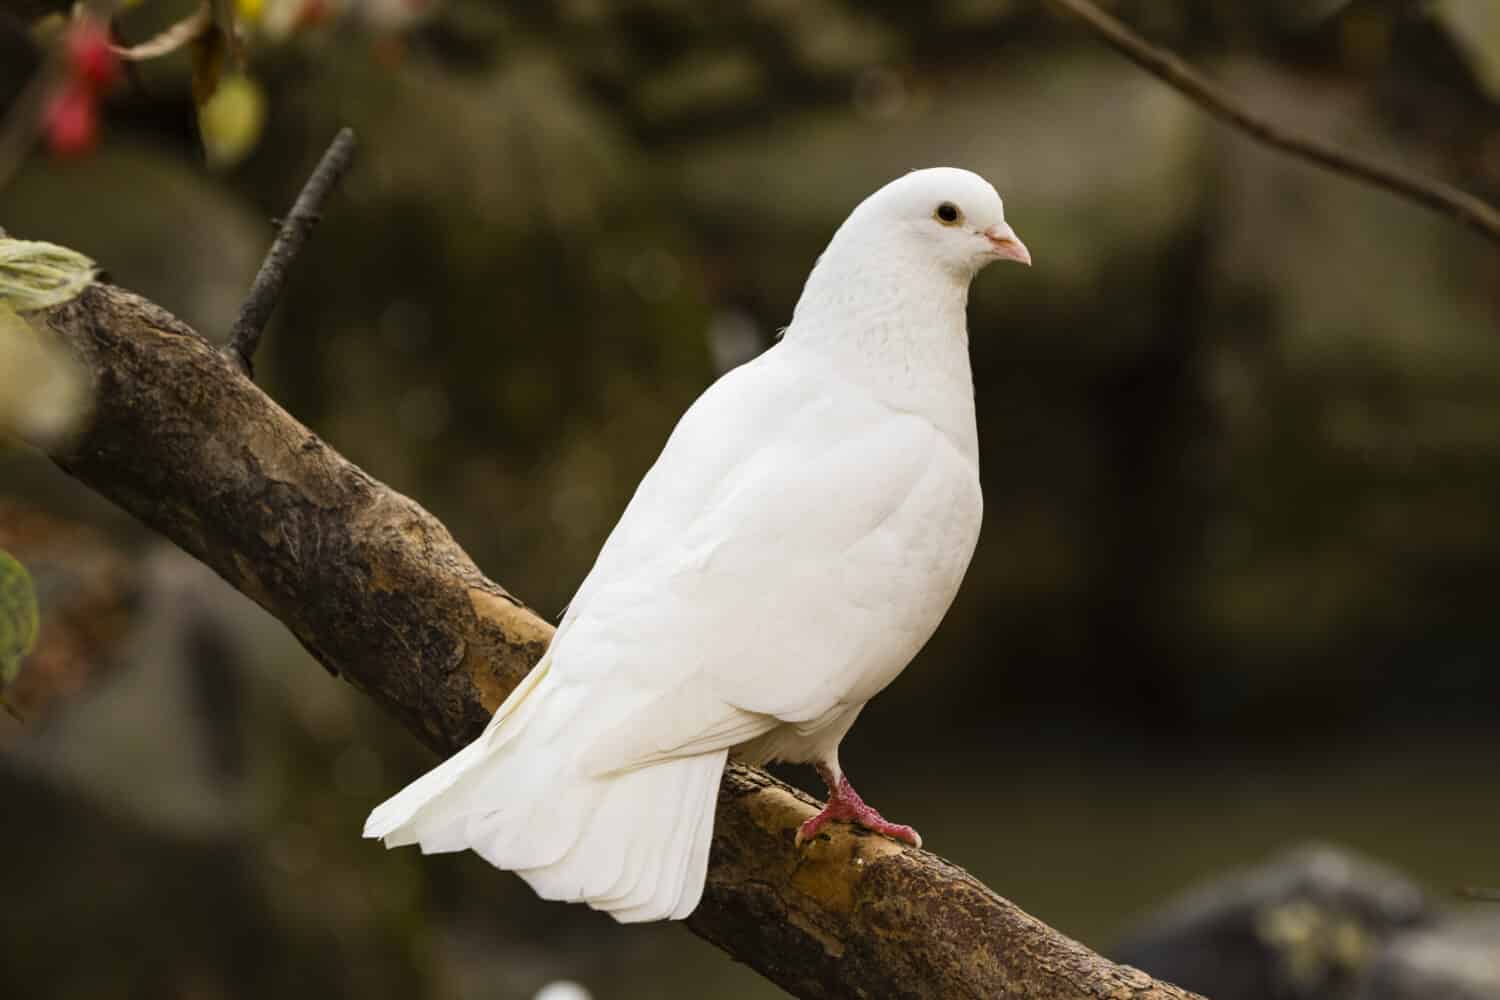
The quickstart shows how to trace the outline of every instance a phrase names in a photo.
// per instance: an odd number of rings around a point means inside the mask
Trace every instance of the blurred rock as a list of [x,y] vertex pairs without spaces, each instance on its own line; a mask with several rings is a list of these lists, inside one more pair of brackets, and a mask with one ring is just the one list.
[[[1355,987],[1382,958],[1385,946],[1399,934],[1435,926],[1440,915],[1420,888],[1399,873],[1332,846],[1308,846],[1292,850],[1255,869],[1225,877],[1181,896],[1141,922],[1111,953],[1114,958],[1218,1000],[1330,1000],[1352,996]],[[1419,994],[1370,993],[1385,1000],[1401,997],[1416,1000]],[[1424,994],[1424,1000],[1438,1000],[1438,994]]]
[[1369,967],[1355,995],[1356,1000],[1495,1000],[1500,997],[1500,916],[1486,914],[1467,919],[1448,921],[1429,929],[1404,934],[1394,940]]

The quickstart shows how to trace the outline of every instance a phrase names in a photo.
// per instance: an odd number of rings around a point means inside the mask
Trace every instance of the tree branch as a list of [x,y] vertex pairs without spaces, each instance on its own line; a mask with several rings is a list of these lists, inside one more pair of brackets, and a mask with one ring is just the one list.
[[1212,114],[1268,146],[1377,187],[1449,216],[1500,244],[1500,210],[1477,197],[1452,186],[1338,148],[1321,140],[1287,131],[1275,123],[1249,111],[1230,94],[1172,53],[1154,46],[1088,0],[1050,0],[1090,29],[1095,36]]
[[242,307],[224,351],[246,374],[253,374],[253,358],[265,326],[272,314],[297,257],[320,219],[323,204],[351,165],[356,145],[353,131],[346,127],[339,131],[301,191],[265,258]]
[[[451,753],[479,734],[492,711],[545,650],[552,627],[483,575],[431,513],[358,469],[272,401],[206,340],[155,305],[114,286],[92,286],[79,299],[34,317],[70,347],[94,377],[95,409],[87,430],[54,458],[64,469],[177,543],[282,621],[320,662],[381,704],[439,753]],[[807,797],[760,771],[732,765],[721,787],[706,896],[687,926],[800,997],[973,998],[1192,1000],[1189,993],[1107,960],[1023,912],[962,871],[932,855],[844,827],[802,852],[793,847],[794,830],[814,811]]]

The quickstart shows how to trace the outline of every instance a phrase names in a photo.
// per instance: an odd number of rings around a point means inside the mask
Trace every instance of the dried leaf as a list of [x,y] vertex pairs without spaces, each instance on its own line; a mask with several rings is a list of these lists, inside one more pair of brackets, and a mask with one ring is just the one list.
[[75,251],[49,243],[0,238],[0,303],[18,312],[29,312],[54,306],[74,299],[93,282],[96,274],[95,262]]
[[192,43],[192,78],[191,89],[195,104],[201,108],[215,93],[224,69],[225,57],[225,44],[223,34],[216,30],[210,30],[198,36]]
[[236,0],[205,0],[212,27],[200,33],[192,42],[192,93],[196,105],[201,109],[215,93],[226,69],[239,70],[243,64],[243,49],[236,21]]
[[236,7],[235,0],[209,0],[212,11],[213,23],[222,36],[226,55],[232,69],[240,69],[243,65],[243,52],[236,22]]

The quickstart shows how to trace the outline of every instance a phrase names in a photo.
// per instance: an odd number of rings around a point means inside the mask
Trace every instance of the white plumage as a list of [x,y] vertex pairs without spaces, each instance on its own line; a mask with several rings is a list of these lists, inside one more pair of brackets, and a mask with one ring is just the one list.
[[811,835],[828,819],[846,818],[911,841],[915,832],[886,822],[857,799],[838,767],[837,747],[865,703],[895,677],[929,638],[954,598],[978,537],[982,509],[964,307],[972,275],[995,258],[1030,261],[990,184],[968,171],[938,168],[907,174],[868,197],[840,228],[813,270],[781,343],[717,381],[684,415],[580,586],[543,660],[501,706],[483,736],[372,812],[364,835],[433,852],[472,849],[497,867],[516,871],[544,898],[585,902],[624,921],[686,917],[703,894],[718,782],[728,756],[814,762],[831,786],[830,808],[801,831]]

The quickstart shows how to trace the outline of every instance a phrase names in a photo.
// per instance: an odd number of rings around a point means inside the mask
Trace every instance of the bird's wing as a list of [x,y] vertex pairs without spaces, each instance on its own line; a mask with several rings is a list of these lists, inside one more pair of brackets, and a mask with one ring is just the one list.
[[670,559],[686,532],[733,489],[744,468],[794,429],[806,409],[814,405],[820,393],[819,381],[798,365],[785,363],[781,344],[727,373],[707,389],[682,416],[654,465],[648,470],[570,603],[558,629],[560,636],[570,630],[596,589],[644,573]]
[[685,415],[612,534],[560,627],[553,649],[558,683],[583,686],[581,704],[609,700],[584,756],[592,770],[608,770],[741,744],[784,722],[814,724],[848,705],[861,703],[902,667],[926,637],[887,613],[902,600],[906,538],[892,526],[911,497],[935,476],[952,475],[957,456],[926,420],[892,411],[839,379],[834,373],[773,351],[719,380]]

